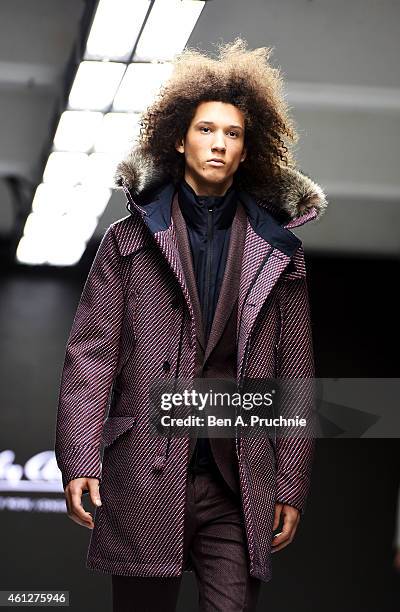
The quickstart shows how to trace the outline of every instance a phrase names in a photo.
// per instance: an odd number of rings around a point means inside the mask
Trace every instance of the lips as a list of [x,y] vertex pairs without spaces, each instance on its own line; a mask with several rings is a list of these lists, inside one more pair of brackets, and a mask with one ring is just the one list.
[[208,160],[207,164],[208,163],[215,165],[222,166],[226,163],[223,160],[215,158],[215,159]]

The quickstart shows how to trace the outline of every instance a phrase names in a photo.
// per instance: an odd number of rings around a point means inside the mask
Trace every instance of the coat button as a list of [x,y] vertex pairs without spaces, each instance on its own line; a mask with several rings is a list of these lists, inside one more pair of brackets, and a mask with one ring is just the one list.
[[179,308],[180,304],[179,296],[178,298],[176,295],[170,303],[172,309],[176,309]]
[[164,371],[166,372],[170,371],[170,362],[166,360],[166,361],[163,362],[163,366],[162,366]]

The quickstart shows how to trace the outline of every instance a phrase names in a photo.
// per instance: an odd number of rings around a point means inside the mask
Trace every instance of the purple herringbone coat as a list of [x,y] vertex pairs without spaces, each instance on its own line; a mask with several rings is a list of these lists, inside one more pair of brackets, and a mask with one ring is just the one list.
[[[124,188],[130,214],[111,225],[104,235],[84,287],[68,341],[59,394],[55,450],[65,486],[71,479],[84,476],[99,478],[102,507],[96,508],[86,567],[105,573],[138,576],[176,576],[191,569],[183,560],[184,513],[190,437],[156,437],[150,434],[148,388],[153,379],[193,379],[195,368],[196,333],[194,313],[179,254],[176,231],[170,211],[175,187],[140,149],[134,149],[118,167],[116,183]],[[243,190],[238,193],[248,219],[241,270],[237,322],[237,383],[245,378],[297,378],[314,376],[312,335],[302,243],[290,230],[320,216],[328,205],[321,187],[300,171],[283,167],[281,176],[263,200]],[[271,547],[275,501],[291,504],[304,513],[309,487],[314,447],[313,438],[246,437],[236,440],[241,495],[251,575],[267,582],[271,577]],[[300,405],[295,408],[304,413],[309,407]]]

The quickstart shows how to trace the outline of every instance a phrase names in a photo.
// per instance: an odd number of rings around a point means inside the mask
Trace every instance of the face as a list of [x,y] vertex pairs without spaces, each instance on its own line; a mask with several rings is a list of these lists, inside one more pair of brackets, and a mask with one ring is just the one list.
[[[185,158],[185,179],[198,195],[223,195],[233,182],[233,177],[241,162],[245,160],[246,152],[244,145],[245,122],[243,112],[232,104],[217,101],[207,101],[199,104],[184,139],[180,143],[176,143],[176,150],[184,154]],[[211,162],[213,158],[221,159],[223,163]]]

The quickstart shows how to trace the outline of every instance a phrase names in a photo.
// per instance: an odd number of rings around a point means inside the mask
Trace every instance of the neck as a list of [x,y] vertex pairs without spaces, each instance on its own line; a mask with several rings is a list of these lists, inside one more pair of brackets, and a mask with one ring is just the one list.
[[[183,178],[178,185],[178,202],[184,217],[187,224],[200,233],[207,234],[210,218],[215,229],[227,229],[231,224],[236,210],[237,200],[235,188],[232,186],[228,189],[225,195],[219,196],[207,196],[197,195],[191,186]],[[208,214],[211,209],[213,212],[212,217]]]
[[200,183],[194,179],[186,171],[185,173],[184,179],[190,186],[198,196],[224,196],[230,187],[233,183],[233,177],[230,177],[229,181],[224,183],[220,184],[205,182]]

